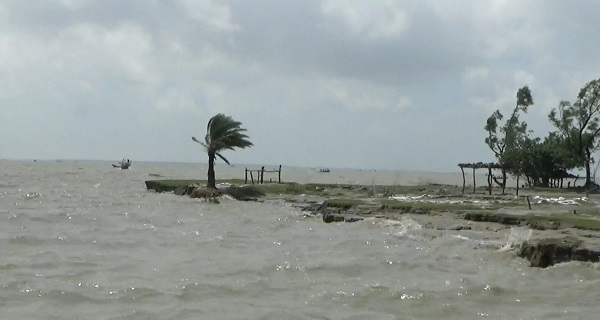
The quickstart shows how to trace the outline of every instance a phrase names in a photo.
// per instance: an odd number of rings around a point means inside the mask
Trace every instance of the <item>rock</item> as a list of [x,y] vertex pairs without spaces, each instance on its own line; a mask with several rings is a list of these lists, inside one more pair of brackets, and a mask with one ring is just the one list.
[[323,221],[327,223],[336,222],[342,222],[345,220],[343,215],[327,213],[326,213],[324,214],[323,215]]
[[173,191],[175,195],[182,195],[180,196],[187,195],[191,195],[194,190],[199,186],[196,185],[190,185],[186,187],[179,187],[177,188]]
[[178,195],[189,195],[193,190],[197,186],[198,180],[149,180],[144,182],[148,190],[153,190],[159,193],[168,192],[172,192]]
[[463,230],[471,230],[472,228],[471,226],[459,225],[455,225],[448,227],[447,230],[454,230],[458,231]]
[[532,267],[538,267],[545,268],[563,262],[574,261],[599,262],[600,258],[600,250],[595,250],[582,246],[583,241],[571,236],[557,238],[551,238],[529,241],[523,243],[518,253],[519,256],[527,259],[530,263]]
[[219,203],[218,199],[215,198],[219,196],[220,196],[224,193],[220,191],[219,190],[210,188],[202,187],[197,187],[195,188],[194,188],[190,195],[191,198],[200,198],[205,199],[211,202]]
[[364,218],[360,216],[356,215],[346,215],[344,221],[349,223],[354,222],[360,221],[364,220]]
[[353,213],[349,210],[341,210],[337,207],[335,212],[331,210],[328,206],[328,201],[324,201],[323,203],[319,205],[316,211],[318,213],[322,213],[323,221],[327,223],[336,222],[354,222],[363,220],[364,218],[358,215]]
[[224,192],[239,201],[258,201],[258,197],[264,196],[264,193],[257,188],[253,186],[242,186],[244,187],[236,186],[231,186],[224,190]]
[[364,220],[364,218],[360,216],[351,214],[342,214],[330,213],[327,213],[323,214],[323,221],[327,223],[336,222],[349,222],[347,223],[354,222]]
[[500,223],[506,225],[519,225],[525,222],[525,218],[520,218],[516,216],[506,214],[498,213],[486,213],[474,212],[472,213],[467,213],[464,215],[464,219],[473,221],[482,222],[493,222]]

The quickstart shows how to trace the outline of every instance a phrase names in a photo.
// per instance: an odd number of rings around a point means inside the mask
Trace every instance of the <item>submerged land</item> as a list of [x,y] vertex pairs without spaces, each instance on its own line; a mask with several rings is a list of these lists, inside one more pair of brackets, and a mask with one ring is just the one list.
[[321,216],[324,222],[353,222],[368,218],[380,218],[399,220],[409,217],[425,228],[440,230],[488,232],[490,239],[511,228],[520,226],[532,229],[531,236],[516,249],[518,255],[528,260],[533,267],[547,267],[558,263],[570,261],[600,262],[600,196],[596,194],[587,195],[574,189],[543,188],[521,190],[518,197],[514,195],[514,190],[508,189],[502,195],[498,189],[490,196],[486,186],[463,194],[462,187],[449,185],[433,184],[413,186],[402,186],[276,183],[245,185],[243,180],[222,180],[218,190],[203,188],[207,181],[197,180],[150,180],[146,182],[147,189],[207,199],[216,199],[223,196],[245,201],[285,201],[311,215]]

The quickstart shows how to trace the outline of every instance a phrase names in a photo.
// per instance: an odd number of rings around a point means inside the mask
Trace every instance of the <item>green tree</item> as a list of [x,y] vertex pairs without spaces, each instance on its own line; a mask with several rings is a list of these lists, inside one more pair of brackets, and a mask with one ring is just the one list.
[[522,171],[522,163],[520,155],[520,150],[528,136],[527,127],[527,123],[519,121],[519,112],[526,113],[529,106],[534,104],[530,89],[527,85],[518,90],[516,97],[517,99],[516,105],[511,115],[501,128],[498,123],[504,118],[502,114],[498,109],[487,119],[485,129],[489,135],[485,138],[485,142],[494,153],[499,163],[502,167],[502,182],[498,182],[494,177],[494,179],[503,189],[503,193],[506,186],[506,172],[508,171],[519,177]]
[[530,186],[543,187],[549,187],[552,180],[563,178],[566,174],[568,169],[576,167],[568,150],[566,150],[564,142],[556,132],[551,132],[542,142],[540,138],[531,139],[527,139],[522,149],[521,157],[522,165],[522,173],[527,179]]
[[566,146],[571,152],[574,159],[585,168],[586,174],[586,187],[591,186],[591,163],[593,162],[592,153],[598,149],[598,138],[600,134],[600,78],[587,83],[580,91],[575,102],[572,104],[567,101],[561,101],[558,108],[552,110],[549,115],[549,119],[561,134]]
[[216,183],[214,167],[214,163],[217,156],[230,165],[229,161],[220,153],[226,149],[234,150],[236,148],[245,148],[250,147],[254,144],[247,140],[248,136],[244,133],[247,129],[241,128],[242,123],[235,121],[229,116],[222,114],[217,114],[210,119],[207,125],[207,132],[203,143],[194,137],[192,137],[192,140],[204,146],[209,158],[208,167],[208,180],[207,187],[216,189]]

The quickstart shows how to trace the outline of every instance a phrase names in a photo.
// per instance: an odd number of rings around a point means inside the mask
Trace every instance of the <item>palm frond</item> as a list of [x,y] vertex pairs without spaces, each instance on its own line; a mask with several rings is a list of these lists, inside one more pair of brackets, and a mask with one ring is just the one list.
[[242,123],[234,120],[229,116],[225,116],[224,114],[217,114],[209,120],[207,127],[207,131],[205,139],[207,149],[211,150],[216,152],[220,150],[227,149],[234,150],[234,148],[246,148],[253,145],[248,139],[249,137],[243,133],[247,130],[241,127]]
[[217,153],[215,154],[219,157],[225,162],[229,165],[231,165],[227,159],[219,153]]
[[192,140],[200,144],[205,148],[208,150],[208,145],[205,143],[200,141],[194,137],[192,135]]

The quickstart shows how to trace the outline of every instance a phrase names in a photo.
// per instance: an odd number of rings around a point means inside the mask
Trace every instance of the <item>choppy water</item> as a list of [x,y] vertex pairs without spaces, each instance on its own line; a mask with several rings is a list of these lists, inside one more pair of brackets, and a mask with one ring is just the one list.
[[[206,169],[199,165],[183,164],[135,163],[129,171],[114,169],[106,162],[38,162],[0,161],[0,319],[11,319],[592,319],[596,318],[600,299],[600,268],[595,264],[569,263],[546,269],[532,269],[505,247],[508,241],[516,242],[526,230],[507,232],[504,240],[486,240],[486,235],[469,231],[455,232],[426,230],[410,219],[397,222],[370,220],[349,224],[324,224],[318,218],[308,217],[285,203],[245,203],[225,200],[217,205],[177,196],[146,191],[143,181],[152,178],[147,174],[159,174],[167,178],[202,178]],[[283,172],[287,180],[329,182],[387,183],[462,182],[460,175],[336,170],[325,176],[308,169],[294,168]],[[217,167],[218,177],[243,178],[243,168]]]

